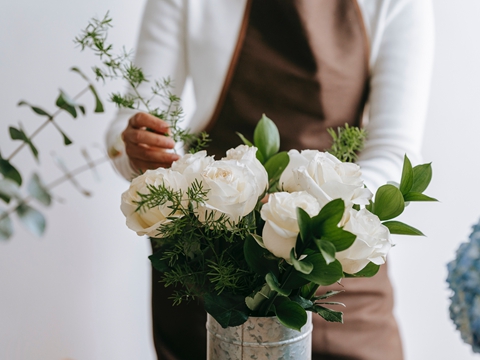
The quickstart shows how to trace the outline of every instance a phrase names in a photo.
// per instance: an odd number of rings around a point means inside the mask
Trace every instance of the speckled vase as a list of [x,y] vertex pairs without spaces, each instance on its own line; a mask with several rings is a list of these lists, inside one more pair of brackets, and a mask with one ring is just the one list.
[[212,317],[208,313],[207,320],[207,360],[249,360],[253,359],[260,360],[266,359],[271,360],[311,360],[312,328],[312,316],[311,312],[307,312],[308,317],[307,322],[302,328],[300,332],[292,329],[287,328],[278,321],[276,317],[251,317],[242,325],[235,327],[222,328],[220,324]]

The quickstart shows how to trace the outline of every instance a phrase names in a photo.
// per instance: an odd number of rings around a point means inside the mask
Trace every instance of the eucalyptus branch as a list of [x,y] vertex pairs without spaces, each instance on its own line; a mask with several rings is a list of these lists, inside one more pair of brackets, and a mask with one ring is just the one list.
[[[60,114],[63,109],[59,108],[43,123],[31,134],[29,138],[32,139],[35,137],[50,123],[57,127],[57,125],[54,121],[55,118]],[[13,157],[17,155],[27,144],[26,142],[22,142],[6,159],[7,161],[11,161]],[[73,97],[74,100],[77,100],[79,98],[88,91],[90,90],[90,85],[89,85]]]
[[[50,190],[60,185],[65,182],[70,180],[76,176],[92,168],[92,167],[96,167],[110,160],[107,156],[106,156],[88,163],[73,170],[54,180],[45,186],[46,190]],[[29,195],[24,198],[20,198],[16,199],[17,205],[5,211],[0,214],[0,221],[1,221],[17,211],[21,206],[25,205],[35,199],[32,195]]]

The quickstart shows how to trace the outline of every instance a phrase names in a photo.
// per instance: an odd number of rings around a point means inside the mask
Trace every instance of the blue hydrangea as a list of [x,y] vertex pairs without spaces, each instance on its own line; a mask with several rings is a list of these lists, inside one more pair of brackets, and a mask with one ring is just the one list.
[[456,255],[456,259],[448,264],[448,274],[447,281],[453,292],[449,309],[451,318],[460,332],[463,340],[467,343],[471,345],[474,352],[480,353],[480,222],[473,227],[469,242],[461,244]]

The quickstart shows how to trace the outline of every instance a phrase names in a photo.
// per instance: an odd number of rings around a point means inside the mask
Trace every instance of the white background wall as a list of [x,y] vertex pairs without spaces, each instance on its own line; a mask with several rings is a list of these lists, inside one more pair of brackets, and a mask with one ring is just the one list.
[[[16,236],[8,242],[0,243],[0,359],[4,360],[122,360],[154,358],[150,337],[149,298],[148,243],[126,229],[119,207],[119,194],[128,186],[107,164],[98,169],[102,180],[96,183],[88,173],[80,177],[82,184],[95,193],[92,199],[84,198],[68,184],[59,187],[54,193],[66,203],[57,203],[47,211],[49,222],[46,234],[41,240],[32,236],[15,223]],[[404,340],[407,360],[465,360],[478,358],[462,342],[448,316],[449,292],[446,285],[446,263],[452,259],[459,244],[467,239],[471,226],[480,216],[479,196],[480,170],[477,158],[480,151],[480,109],[478,105],[480,97],[480,2],[476,0],[435,0],[437,44],[430,108],[425,136],[424,159],[433,162],[434,179],[428,194],[441,200],[440,204],[414,204],[403,220],[421,228],[429,237],[425,238],[398,237],[391,258],[391,271],[397,294],[397,313]],[[17,108],[16,104],[21,98],[52,110],[59,86],[73,95],[82,88],[83,82],[67,70],[75,64],[87,72],[94,59],[74,48],[72,39],[93,15],[101,16],[110,9],[116,27],[111,32],[112,43],[130,48],[134,45],[143,3],[123,0],[85,0],[81,2],[20,0],[12,1],[2,0],[0,15],[0,149],[5,157],[14,149],[6,128],[21,121],[30,133],[41,120],[25,108]],[[108,120],[114,115],[114,108],[109,104],[106,114],[73,120],[63,115],[58,122],[76,142],[66,150],[61,144],[61,139],[54,129],[48,129],[35,140],[41,151],[42,175],[47,182],[60,175],[49,156],[50,150],[57,150],[72,168],[82,162],[79,152],[82,146],[90,147],[92,156],[100,156],[102,151],[92,147],[103,142],[103,136]],[[25,149],[14,162],[29,175],[36,166]],[[92,98],[85,96],[83,101],[92,111]],[[104,98],[108,89],[102,88]]]

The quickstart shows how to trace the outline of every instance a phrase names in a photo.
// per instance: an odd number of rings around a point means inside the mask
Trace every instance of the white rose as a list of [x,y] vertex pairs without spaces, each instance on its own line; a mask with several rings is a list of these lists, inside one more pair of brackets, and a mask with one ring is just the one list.
[[326,152],[322,152],[314,150],[307,150],[300,153],[295,150],[289,151],[290,162],[280,178],[280,185],[287,191],[306,191],[317,198],[322,207],[330,201],[334,199],[340,198],[344,200],[347,206],[354,204],[367,205],[372,196],[371,192],[365,188],[361,175],[360,167],[355,164],[342,162],[332,155]]
[[158,236],[158,228],[169,221],[166,216],[180,216],[180,213],[175,214],[171,214],[172,209],[168,208],[169,203],[151,209],[143,208],[139,211],[135,211],[137,207],[136,201],[142,200],[138,194],[149,194],[148,185],[158,186],[162,184],[175,191],[181,190],[186,191],[188,185],[184,176],[178,172],[168,169],[161,168],[154,170],[148,170],[143,174],[133,179],[128,190],[122,194],[121,212],[126,216],[126,223],[128,227],[136,232],[138,236],[145,235],[153,237]]
[[198,205],[196,210],[200,221],[204,222],[208,216],[212,213],[214,214],[214,219],[218,219],[222,214],[226,215],[232,223],[236,223],[243,217],[251,212],[254,208],[261,194],[258,194],[257,185],[254,174],[247,166],[235,160],[222,160],[214,162],[203,170],[201,174],[201,180],[205,190],[208,190],[207,199],[204,203]]
[[276,256],[290,261],[290,253],[292,248],[295,248],[297,236],[299,232],[296,209],[299,207],[306,211],[310,216],[314,216],[318,214],[320,210],[320,205],[316,199],[305,191],[291,193],[281,192],[270,194],[268,201],[261,209],[261,218],[266,221],[262,234],[263,242],[265,247]]
[[226,157],[221,160],[236,160],[245,165],[255,174],[255,179],[257,183],[257,191],[259,195],[263,193],[266,189],[268,185],[268,176],[267,172],[264,167],[261,163],[256,157],[257,148],[244,145],[240,145],[233,149],[227,150]]
[[384,264],[386,260],[386,255],[392,246],[392,242],[389,230],[386,226],[382,225],[378,217],[365,209],[358,211],[350,208],[342,220],[342,225],[344,225],[344,229],[352,233],[357,236],[351,247],[346,250],[336,253],[336,257],[342,265],[343,271],[350,274],[354,274],[361,270],[370,262],[379,265]]
[[204,150],[193,154],[187,154],[178,160],[172,163],[171,169],[180,173],[184,175],[189,185],[193,183],[195,179],[201,180],[201,172],[208,166],[214,162],[213,156],[207,156],[207,152]]

